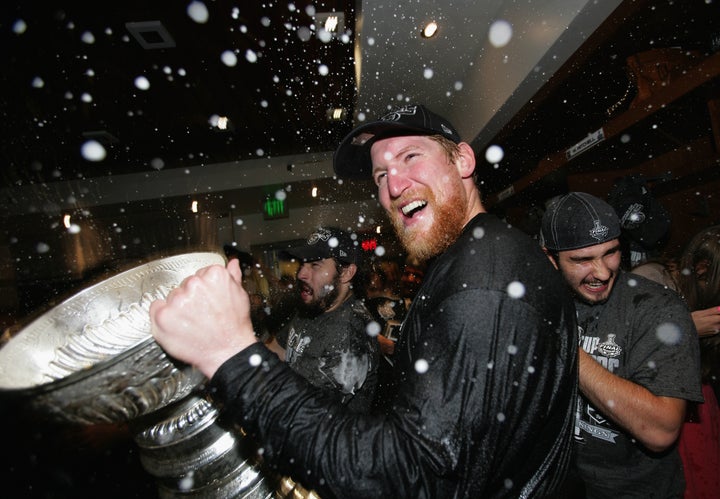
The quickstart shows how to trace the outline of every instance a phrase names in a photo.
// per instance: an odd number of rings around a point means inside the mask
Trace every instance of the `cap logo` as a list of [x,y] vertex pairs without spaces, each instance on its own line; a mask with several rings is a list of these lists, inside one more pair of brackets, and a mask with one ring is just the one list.
[[416,114],[417,110],[417,105],[411,105],[409,106],[405,106],[401,108],[395,110],[387,114],[380,118],[381,121],[398,121],[404,116],[411,116]]
[[595,219],[594,221],[594,227],[589,231],[589,235],[593,238],[599,241],[605,240],[609,232],[609,228],[601,224],[599,220]]
[[321,228],[316,232],[310,235],[307,240],[307,245],[313,245],[317,244],[321,240],[326,242],[330,239],[331,235],[330,231]]
[[443,131],[446,135],[453,135],[453,134],[452,130],[443,123],[442,125],[441,123],[441,127]]
[[622,227],[626,229],[635,229],[639,227],[645,220],[646,216],[643,211],[644,206],[639,203],[632,203],[627,209],[623,215],[620,221]]

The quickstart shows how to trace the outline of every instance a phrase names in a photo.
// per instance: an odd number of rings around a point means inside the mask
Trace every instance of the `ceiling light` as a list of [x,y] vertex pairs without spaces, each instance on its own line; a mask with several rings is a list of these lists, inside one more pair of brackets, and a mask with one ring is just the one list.
[[191,204],[191,210],[193,213],[197,213],[198,211],[198,202],[195,200],[193,200]]
[[344,108],[329,108],[326,113],[327,120],[332,122],[335,121],[343,121],[346,117],[347,114]]
[[213,114],[208,121],[210,125],[215,131],[224,132],[229,131],[234,132],[234,126],[231,120],[226,116],[222,116],[215,114]]
[[312,187],[311,194],[313,198],[317,197],[318,190],[316,186]]
[[317,12],[314,17],[316,25],[319,28],[317,32],[324,31],[333,35],[344,32],[345,28],[344,23],[345,20],[343,12]]
[[337,32],[338,21],[338,17],[336,16],[328,16],[325,21],[324,28],[329,32]]
[[438,24],[434,21],[431,21],[423,28],[422,33],[422,37],[425,38],[430,38],[434,36],[437,32],[438,28]]

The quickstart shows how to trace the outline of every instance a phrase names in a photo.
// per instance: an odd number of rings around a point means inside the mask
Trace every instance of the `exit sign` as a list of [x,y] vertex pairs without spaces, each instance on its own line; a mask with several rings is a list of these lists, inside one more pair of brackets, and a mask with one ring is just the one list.
[[289,217],[288,208],[284,199],[279,199],[274,196],[268,196],[263,203],[263,211],[264,219],[268,220],[282,218]]

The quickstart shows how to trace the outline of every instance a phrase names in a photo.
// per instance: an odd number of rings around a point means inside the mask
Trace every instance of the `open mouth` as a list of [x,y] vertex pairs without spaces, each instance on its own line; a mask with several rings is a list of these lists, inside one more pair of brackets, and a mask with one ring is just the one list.
[[596,293],[605,290],[607,287],[607,282],[595,281],[591,282],[586,282],[584,283],[584,287],[590,292]]
[[313,294],[311,287],[304,283],[300,283],[299,286],[300,293],[302,298],[308,298],[312,296]]
[[409,203],[401,208],[402,213],[407,217],[412,217],[418,212],[422,210],[427,204],[427,202],[423,200],[416,200]]

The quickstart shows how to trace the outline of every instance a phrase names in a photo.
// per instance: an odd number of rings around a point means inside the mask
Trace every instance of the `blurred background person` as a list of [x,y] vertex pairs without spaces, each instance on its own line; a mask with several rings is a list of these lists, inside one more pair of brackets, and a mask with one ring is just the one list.
[[720,497],[720,410],[718,406],[718,372],[720,368],[720,273],[720,224],[699,231],[690,241],[679,258],[649,262],[635,268],[633,272],[657,281],[678,292],[688,305],[692,313],[692,318],[699,335],[701,360],[702,389],[705,403],[692,404],[688,409],[688,416],[682,430],[678,446],[683,462],[686,484],[685,499],[712,499]]
[[240,250],[233,244],[227,244],[223,247],[227,260],[236,259],[239,261],[243,277],[242,282],[243,286],[247,291],[250,299],[251,311],[251,319],[256,335],[263,341],[268,340],[270,333],[268,326],[268,304],[271,293],[272,282],[276,280],[272,278],[272,274],[261,267],[261,266],[250,253]]
[[396,338],[393,333],[401,323],[407,310],[406,302],[400,295],[398,291],[398,283],[393,283],[389,280],[388,276],[380,263],[372,264],[366,273],[364,294],[366,306],[380,327],[380,333],[378,337],[381,353],[389,358],[393,354]]
[[665,245],[668,237],[671,223],[671,216],[667,209],[654,196],[651,189],[653,182],[664,180],[664,176],[647,178],[640,175],[630,175],[616,179],[607,196],[607,201],[614,209],[620,221],[621,229],[620,239],[622,251],[622,265],[624,269],[628,270],[658,256]]
[[371,332],[372,317],[360,297],[355,295],[355,287],[361,280],[359,269],[359,256],[354,242],[348,233],[334,227],[319,228],[309,236],[305,245],[280,252],[280,258],[300,262],[293,291],[299,298],[295,313],[287,325],[267,345],[296,372],[316,386],[341,395],[342,400],[350,409],[360,412],[368,412],[374,398],[378,380],[379,348],[376,337],[379,332],[379,325]]

